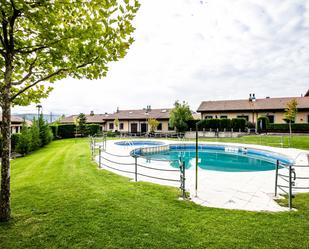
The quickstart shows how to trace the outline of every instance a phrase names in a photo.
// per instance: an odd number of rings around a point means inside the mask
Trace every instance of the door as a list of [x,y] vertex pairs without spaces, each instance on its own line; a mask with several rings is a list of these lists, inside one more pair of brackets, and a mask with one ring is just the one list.
[[141,133],[144,133],[148,132],[148,124],[146,123],[141,123]]
[[137,124],[137,123],[131,123],[131,133],[137,133],[137,127],[138,129]]

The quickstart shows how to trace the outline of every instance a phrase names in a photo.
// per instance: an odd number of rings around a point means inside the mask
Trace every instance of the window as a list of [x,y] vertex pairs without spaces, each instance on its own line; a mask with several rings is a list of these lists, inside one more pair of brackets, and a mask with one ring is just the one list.
[[114,124],[113,123],[109,123],[109,130],[113,130],[114,128]]
[[122,123],[119,124],[119,129],[122,130],[124,129],[124,124]]
[[220,119],[227,119],[229,117],[226,115],[222,115],[221,114]]
[[205,119],[213,119],[213,116],[209,115],[205,116]]
[[241,118],[247,120],[245,121],[249,121],[249,116],[247,115],[238,115],[237,118]]
[[158,127],[157,128],[158,131],[161,131],[162,129],[162,123],[159,123]]
[[168,130],[171,131],[175,130],[174,129],[172,126],[171,128],[169,124],[168,126]]
[[307,116],[307,121],[309,124],[309,113]]

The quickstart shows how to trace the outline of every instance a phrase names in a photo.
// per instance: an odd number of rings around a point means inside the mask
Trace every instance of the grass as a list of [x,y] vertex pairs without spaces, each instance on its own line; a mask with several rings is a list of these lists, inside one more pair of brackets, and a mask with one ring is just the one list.
[[[12,211],[13,219],[7,223],[0,223],[0,248],[155,248],[309,248],[309,239],[307,235],[309,230],[309,194],[298,195],[295,199],[295,206],[300,211],[280,213],[252,212],[218,209],[202,207],[188,201],[178,201],[179,191],[175,188],[166,187],[142,182],[134,183],[125,178],[103,170],[98,170],[96,165],[91,161],[88,141],[84,139],[55,141],[48,146],[24,158],[14,160],[12,164]],[[306,137],[305,142],[300,138],[299,146],[308,148],[309,144]]]

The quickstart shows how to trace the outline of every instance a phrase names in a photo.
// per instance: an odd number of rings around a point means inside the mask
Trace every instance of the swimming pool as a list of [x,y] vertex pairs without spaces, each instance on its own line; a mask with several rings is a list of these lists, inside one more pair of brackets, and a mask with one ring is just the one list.
[[[198,162],[199,168],[206,170],[230,172],[244,172],[265,171],[274,170],[276,167],[276,161],[279,160],[285,164],[291,163],[291,160],[285,156],[272,152],[249,148],[232,146],[202,144],[204,145],[199,145]],[[163,151],[153,153],[147,153],[143,150],[135,150],[134,153],[147,159],[147,161],[156,160],[172,160],[171,165],[173,167],[178,167],[178,163],[174,162],[181,157],[185,163],[186,168],[188,169],[195,166],[195,144],[183,144],[179,145],[175,144],[173,145],[169,145],[168,149]]]
[[133,146],[148,147],[164,145],[165,143],[157,141],[152,141],[136,140],[125,140],[123,141],[115,142],[116,145],[123,146]]

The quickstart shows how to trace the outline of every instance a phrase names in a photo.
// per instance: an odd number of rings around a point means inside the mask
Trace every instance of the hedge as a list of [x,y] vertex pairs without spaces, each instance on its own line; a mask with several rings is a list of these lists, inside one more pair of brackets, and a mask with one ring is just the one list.
[[[15,133],[11,135],[11,148],[12,152],[15,152],[16,150],[16,146],[19,140],[20,134]],[[3,139],[4,138],[0,137],[0,157],[2,156],[3,146]]]
[[234,131],[238,131],[240,128],[243,132],[245,130],[247,126],[247,122],[245,119],[241,118],[236,118],[232,119],[214,119],[194,120],[190,120],[187,122],[188,126],[188,130],[196,131],[196,125],[198,122],[198,130],[200,131],[212,129],[213,130],[219,129],[220,131],[233,129]]
[[[50,125],[51,128],[54,136],[56,139],[75,138],[76,131],[76,127],[77,128],[75,124],[62,124],[58,125]],[[100,125],[94,124],[87,124],[86,127],[86,132],[85,136],[92,135],[94,135],[100,133]]]
[[[268,124],[268,126],[267,128],[268,132],[276,132],[289,133],[289,124],[285,123],[283,124]],[[292,130],[292,132],[301,133],[305,133],[309,132],[309,124],[305,124],[295,123],[296,124],[291,124]]]

